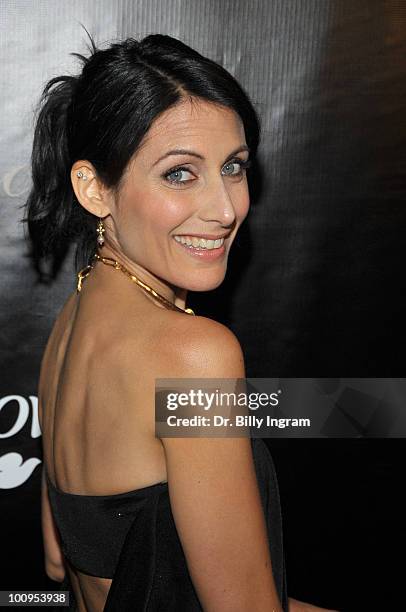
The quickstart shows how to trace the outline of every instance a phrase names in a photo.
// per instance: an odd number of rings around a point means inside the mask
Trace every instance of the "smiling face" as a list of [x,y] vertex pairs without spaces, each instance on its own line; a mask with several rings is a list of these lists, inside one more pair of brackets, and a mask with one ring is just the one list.
[[117,252],[122,252],[127,260],[135,262],[163,281],[173,286],[194,291],[214,290],[223,280],[226,272],[228,255],[235,236],[249,209],[249,197],[245,166],[248,159],[248,153],[242,121],[233,110],[198,99],[188,99],[164,112],[153,124],[127,168],[123,178],[121,188],[107,221],[106,246],[111,243]]

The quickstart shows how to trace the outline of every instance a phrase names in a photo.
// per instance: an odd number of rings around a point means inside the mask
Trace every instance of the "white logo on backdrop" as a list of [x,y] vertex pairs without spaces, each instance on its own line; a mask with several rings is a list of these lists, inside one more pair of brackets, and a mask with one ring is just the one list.
[[[41,460],[35,457],[24,460],[21,454],[16,452],[10,452],[0,456],[0,489],[11,489],[19,486],[26,482]],[[0,412],[9,402],[16,401],[18,405],[18,411],[16,419],[14,423],[8,431],[4,432],[0,432],[0,439],[9,438],[17,435],[23,428],[32,414],[30,434],[33,439],[39,437],[41,433],[38,416],[38,397],[29,395],[29,402],[25,397],[18,395],[10,395],[0,398]]]
[[6,195],[12,198],[19,198],[28,193],[31,182],[30,167],[26,164],[24,165],[16,166],[11,168],[1,177],[0,182]]

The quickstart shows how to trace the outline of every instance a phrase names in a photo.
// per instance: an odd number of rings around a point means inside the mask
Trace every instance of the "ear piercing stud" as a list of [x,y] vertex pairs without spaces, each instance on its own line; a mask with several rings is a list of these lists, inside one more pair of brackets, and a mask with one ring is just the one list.
[[82,171],[78,171],[77,174],[78,178],[83,178],[83,180],[87,180],[87,175],[83,174],[83,172]]

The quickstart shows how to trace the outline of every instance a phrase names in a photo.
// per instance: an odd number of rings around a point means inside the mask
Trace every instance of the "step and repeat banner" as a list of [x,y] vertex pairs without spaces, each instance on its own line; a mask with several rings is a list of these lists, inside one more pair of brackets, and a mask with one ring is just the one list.
[[[225,282],[211,293],[191,294],[188,304],[200,314],[217,319],[233,329],[244,348],[247,376],[252,377],[252,391],[261,392],[256,379],[274,379],[273,392],[290,393],[297,416],[323,416],[307,431],[278,426],[271,430],[258,427],[259,412],[244,424],[266,439],[277,467],[281,494],[290,596],[343,610],[388,610],[399,601],[390,561],[384,567],[375,559],[392,558],[394,542],[404,535],[397,494],[403,477],[406,287],[405,276],[406,6],[402,0],[3,0],[0,7],[1,100],[0,135],[0,466],[1,572],[0,589],[54,589],[57,585],[45,575],[40,518],[41,433],[38,420],[37,386],[41,356],[57,313],[77,284],[72,248],[61,261],[54,280],[40,284],[30,257],[22,210],[30,188],[30,159],[35,108],[45,83],[53,76],[77,73],[80,63],[71,53],[88,53],[84,25],[99,47],[129,36],[139,39],[151,33],[170,34],[228,68],[248,92],[262,121],[262,141],[251,187],[252,207],[232,250]],[[281,402],[274,418],[289,417],[293,405]]]

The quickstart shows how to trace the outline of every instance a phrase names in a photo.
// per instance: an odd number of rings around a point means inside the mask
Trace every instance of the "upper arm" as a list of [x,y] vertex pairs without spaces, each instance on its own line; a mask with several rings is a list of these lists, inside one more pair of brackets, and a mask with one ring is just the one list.
[[[48,576],[53,580],[61,582],[65,576],[65,569],[64,556],[61,547],[59,534],[53,516],[49,498],[45,469],[45,463],[43,463],[41,477],[41,521],[45,560],[45,569]],[[59,317],[62,311],[61,310],[52,328],[45,347],[41,360],[38,381],[38,416],[41,434],[44,430],[44,400],[46,403],[46,396],[44,393],[46,386],[46,377],[50,376],[51,381],[53,375],[54,361],[52,358],[53,341],[59,330]]]
[[[171,508],[193,582],[204,609],[211,612],[236,610],[243,612],[254,609],[259,612],[281,611],[273,578],[266,527],[254,465],[250,439],[246,437],[222,438],[161,438],[165,452]],[[236,337],[225,326],[203,319],[182,342],[181,350],[177,345],[177,355],[166,368],[168,377],[203,378],[236,378],[245,376],[243,353]]]
[[41,480],[41,517],[45,559],[45,567],[47,575],[52,579],[58,581],[63,581],[65,574],[64,557],[61,549],[59,536],[52,513],[48,492],[47,482],[45,476],[45,468],[43,465]]
[[[60,540],[59,536],[52,512],[49,498],[45,464],[43,462],[41,473],[41,522],[45,561],[45,569],[48,576],[53,580],[61,582],[65,576],[65,572],[64,559],[60,544]],[[42,409],[41,382],[40,381],[38,396],[38,413],[41,432],[42,430],[42,417],[43,419]]]

